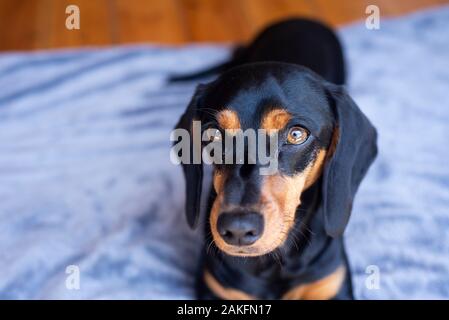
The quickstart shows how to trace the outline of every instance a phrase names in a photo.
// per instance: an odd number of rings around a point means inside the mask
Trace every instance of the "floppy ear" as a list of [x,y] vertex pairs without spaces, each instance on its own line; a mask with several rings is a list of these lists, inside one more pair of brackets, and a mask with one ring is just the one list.
[[191,228],[195,228],[197,225],[200,212],[200,206],[202,185],[203,173],[202,163],[196,164],[193,162],[194,156],[195,148],[200,147],[201,141],[194,141],[195,132],[193,132],[193,120],[199,120],[198,110],[205,86],[200,84],[198,85],[186,110],[175,127],[175,129],[184,129],[189,132],[190,146],[190,158],[188,163],[182,163],[182,166],[185,178],[185,188],[186,196],[185,211],[188,223]]
[[333,153],[325,166],[323,174],[323,186],[322,193],[323,199],[324,223],[327,234],[333,237],[340,236],[344,231],[349,219],[355,194],[368,169],[377,155],[377,135],[376,130],[365,115],[361,111],[343,88],[332,85],[328,93],[330,102],[333,107],[334,115],[336,119],[336,123],[334,128]]

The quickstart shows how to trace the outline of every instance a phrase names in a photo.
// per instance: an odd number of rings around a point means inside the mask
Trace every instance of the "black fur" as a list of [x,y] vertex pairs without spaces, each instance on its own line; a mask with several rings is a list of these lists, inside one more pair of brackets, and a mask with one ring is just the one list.
[[[340,45],[334,33],[322,25],[308,20],[297,19],[279,23],[267,29],[250,45],[240,53],[241,60],[236,59],[231,63],[237,66],[225,71],[213,82],[199,86],[177,127],[190,130],[192,119],[201,120],[203,124],[214,124],[213,113],[226,106],[237,112],[243,129],[259,128],[262,115],[274,106],[283,108],[294,115],[288,126],[301,125],[310,131],[309,139],[302,145],[283,144],[286,132],[281,132],[279,142],[279,171],[284,175],[292,175],[304,169],[316,156],[318,149],[329,149],[334,131],[338,129],[338,142],[332,158],[326,162],[322,176],[301,195],[301,204],[296,213],[295,225],[284,244],[273,252],[259,257],[237,257],[228,255],[210,243],[210,233],[209,218],[205,220],[206,242],[198,277],[198,294],[200,298],[215,298],[204,284],[202,275],[206,267],[224,287],[235,288],[263,299],[276,299],[295,286],[319,280],[335,270],[339,265],[345,265],[347,270],[345,282],[335,299],[353,299],[349,266],[344,247],[342,235],[349,218],[355,194],[360,183],[376,155],[376,131],[344,89],[334,83],[343,83],[345,70]],[[227,171],[230,178],[225,187],[226,201],[242,206],[258,200],[261,177],[257,174],[260,164],[250,165],[245,164],[217,165],[215,169]],[[202,165],[183,165],[186,181],[186,213],[189,224],[195,226],[199,217],[202,182]],[[209,209],[216,195],[211,191]],[[258,62],[265,59],[283,62]],[[309,69],[317,71],[319,75]]]
[[193,80],[213,74],[220,73],[233,67],[247,63],[273,61],[291,63],[306,66],[315,72],[319,74],[326,80],[338,84],[344,84],[346,71],[341,46],[335,33],[326,26],[316,21],[305,19],[292,18],[275,23],[260,32],[251,43],[246,46],[239,46],[235,49],[231,60],[194,74],[182,75],[174,75],[169,79],[172,81],[182,81]]

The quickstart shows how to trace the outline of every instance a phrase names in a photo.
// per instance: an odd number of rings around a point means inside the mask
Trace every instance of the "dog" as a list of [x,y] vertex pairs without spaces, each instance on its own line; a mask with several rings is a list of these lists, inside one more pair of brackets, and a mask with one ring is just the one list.
[[[198,85],[186,110],[175,127],[193,135],[193,121],[201,121],[201,131],[212,129],[218,134],[212,134],[211,141],[220,144],[238,130],[263,129],[269,139],[273,133],[277,138],[276,151],[277,171],[269,175],[260,175],[262,165],[258,158],[251,162],[247,156],[239,162],[214,164],[211,190],[206,210],[204,247],[197,277],[197,293],[199,299],[353,299],[351,274],[343,240],[343,234],[350,216],[356,191],[377,154],[377,131],[342,86],[345,81],[345,68],[342,49],[337,37],[331,29],[316,21],[294,18],[267,27],[250,45],[236,49],[233,60],[194,75],[172,77],[173,81],[190,80],[219,71],[220,75],[210,83]],[[182,163],[186,186],[186,216],[189,224],[193,229],[199,222],[203,184],[203,163]],[[249,139],[244,139],[243,148],[247,151]],[[264,142],[257,138],[257,147]]]

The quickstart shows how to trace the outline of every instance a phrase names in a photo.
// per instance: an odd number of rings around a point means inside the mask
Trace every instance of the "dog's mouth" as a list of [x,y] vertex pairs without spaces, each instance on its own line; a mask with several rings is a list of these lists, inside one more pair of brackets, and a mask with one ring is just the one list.
[[263,181],[258,202],[249,206],[232,205],[224,201],[224,195],[220,175],[215,175],[215,188],[217,196],[212,206],[209,219],[211,232],[216,247],[225,253],[233,256],[250,257],[262,256],[272,252],[283,245],[295,223],[296,211],[300,203],[300,198],[306,179],[305,174],[299,174],[293,177],[277,175],[267,176]]
[[220,202],[221,200],[219,196],[214,203],[210,217],[210,226],[213,239],[216,246],[220,250],[228,255],[244,257],[254,257],[268,254],[281,247],[286,240],[295,220],[296,205],[289,210],[281,210],[278,204],[272,201],[266,201],[260,206],[261,210],[255,211],[228,211],[217,214],[217,207],[221,207]]
[[226,251],[226,253],[237,256],[244,256],[242,257],[251,256],[260,256],[270,252],[263,252],[263,251],[252,248],[238,247],[237,248],[233,253],[229,251]]
[[265,255],[270,253],[276,249],[278,247],[274,246],[271,248],[266,248],[262,246],[257,245],[253,246],[225,246],[221,245],[221,242],[214,241],[216,242],[218,248],[227,255],[243,257],[256,257]]
[[265,255],[271,253],[282,245],[286,239],[289,231],[282,228],[275,234],[264,233],[261,238],[257,240],[253,243],[247,245],[243,244],[229,244],[223,236],[216,235],[214,231],[212,233],[214,238],[214,242],[218,249],[225,253],[229,255],[235,256],[246,257],[255,257]]

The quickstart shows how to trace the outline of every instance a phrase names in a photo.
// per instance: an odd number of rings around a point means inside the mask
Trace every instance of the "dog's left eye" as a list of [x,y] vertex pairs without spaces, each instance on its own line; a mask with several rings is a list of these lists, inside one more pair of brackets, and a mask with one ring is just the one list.
[[287,140],[290,144],[301,144],[307,140],[308,136],[308,131],[304,128],[297,126],[293,126],[295,127],[290,128],[288,133]]
[[209,129],[208,132],[208,136],[210,141],[213,142],[217,142],[221,141],[222,137],[220,130],[216,129]]

